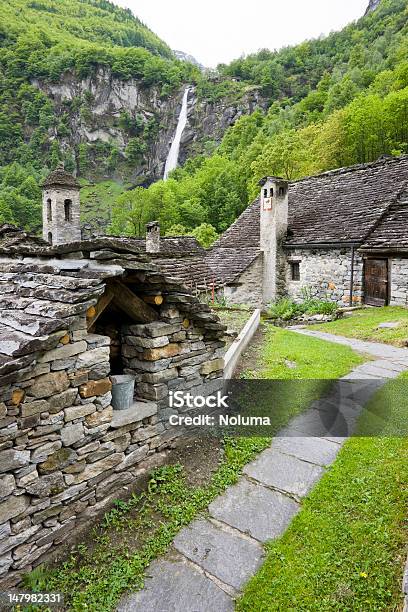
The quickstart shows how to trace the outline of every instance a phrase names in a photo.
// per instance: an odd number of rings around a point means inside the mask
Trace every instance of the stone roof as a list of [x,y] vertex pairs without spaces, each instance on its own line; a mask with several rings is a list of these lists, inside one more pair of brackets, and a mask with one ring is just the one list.
[[206,257],[206,261],[211,271],[216,286],[231,283],[260,255],[260,233],[259,229],[260,219],[260,209],[259,198],[257,198],[220,237],[208,251]]
[[67,187],[73,189],[80,189],[80,185],[76,178],[71,174],[66,171],[62,165],[60,165],[53,171],[49,174],[47,178],[43,181],[42,186],[46,188],[49,187]]
[[48,243],[43,240],[43,239],[28,233],[13,225],[7,224],[2,224],[0,227],[0,253],[7,253],[11,250],[16,252],[22,249],[36,249],[39,247],[46,247]]
[[165,258],[161,257],[154,258],[153,260],[163,273],[170,275],[186,285],[191,290],[201,289],[210,287],[215,275],[209,266],[205,254],[199,256],[191,255],[179,258],[169,257]]
[[207,256],[207,262],[212,271],[212,277],[216,286],[231,283],[247,269],[260,255],[259,247],[230,248],[224,247],[219,247],[210,250]]
[[157,264],[145,253],[141,253],[126,239],[105,238],[95,241],[88,241],[51,247],[45,243],[5,246],[0,249],[0,386],[16,381],[17,372],[20,381],[30,377],[40,352],[56,347],[62,335],[74,325],[77,318],[85,315],[89,307],[95,305],[104,292],[107,279],[124,278],[129,275],[137,280],[131,286],[136,295],[148,291],[160,292],[165,298],[166,303],[176,303],[182,312],[202,329],[203,337],[216,338],[225,328],[207,304],[202,303],[178,280],[163,272]]
[[376,162],[354,166],[324,173],[315,177],[311,177],[289,184],[289,209],[287,245],[294,244],[306,245],[312,243],[337,242],[362,242],[375,227],[378,221],[408,181],[408,155],[395,158],[382,158]]
[[[160,237],[160,251],[156,253],[149,253],[149,257],[164,273],[176,278],[181,282],[186,284],[189,288],[194,289],[208,286],[213,276],[213,273],[208,266],[206,260],[206,251],[200,244],[195,237],[189,236],[180,236],[176,237]],[[127,248],[139,253],[146,253],[146,243],[145,239],[137,238],[138,239],[131,238],[115,237],[115,248],[121,248],[124,244]],[[112,237],[103,237],[95,241],[106,240],[112,240]]]
[[[327,172],[313,177],[309,177],[289,184],[289,192],[288,231],[285,243],[287,247],[298,245],[304,247],[334,243],[372,244],[367,239],[372,231],[378,242],[394,239],[395,247],[404,247],[406,240],[402,226],[403,210],[396,211],[377,228],[379,224],[400,193],[408,183],[408,155],[394,158],[384,157],[375,162],[357,165]],[[208,252],[206,259],[214,274],[217,283],[230,283],[243,273],[259,254],[260,244],[260,202],[258,197],[216,242]]]
[[259,248],[260,242],[260,203],[258,197],[253,203],[248,206],[238,218],[220,237],[214,244],[211,250],[227,247],[228,248],[237,248],[241,249],[249,247],[255,247]]
[[408,250],[408,192],[401,195],[399,199],[393,204],[390,207],[377,226],[369,236],[362,246],[360,250],[372,250],[370,249],[391,251]]
[[194,236],[178,236],[176,237],[160,237],[160,251],[157,255],[177,255],[180,257],[196,255],[205,255],[205,249],[200,244]]

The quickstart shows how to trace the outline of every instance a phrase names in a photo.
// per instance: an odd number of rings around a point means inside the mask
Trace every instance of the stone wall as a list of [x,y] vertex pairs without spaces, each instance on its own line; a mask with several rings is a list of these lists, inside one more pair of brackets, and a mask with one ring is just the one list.
[[121,330],[123,359],[127,370],[135,373],[137,393],[142,399],[127,410],[113,410],[111,403],[110,359],[110,337],[87,333],[85,317],[75,319],[68,331],[59,332],[59,342],[57,347],[37,355],[35,368],[28,373],[20,372],[17,383],[10,383],[0,389],[0,588],[5,589],[19,582],[21,574],[48,557],[58,545],[85,526],[109,505],[121,488],[132,483],[149,468],[163,461],[165,449],[173,445],[180,431],[168,428],[167,390],[179,388],[199,391],[207,384],[214,388],[222,385],[223,360],[221,356],[223,344],[219,339],[221,325],[216,323],[207,324],[204,335],[201,328],[183,317],[175,305],[170,304],[161,308],[161,321],[143,325],[124,325]]
[[398,258],[389,259],[390,277],[390,305],[408,306],[408,259]]
[[227,285],[224,289],[224,294],[230,304],[248,304],[255,307],[258,307],[262,305],[262,289],[263,267],[263,261],[262,256],[259,256],[242,274],[235,285]]
[[[351,258],[351,249],[324,249],[315,250],[298,249],[287,251],[286,283],[288,295],[296,300],[302,300],[302,288],[310,288],[312,295],[322,299],[327,299],[335,302],[342,306],[348,305],[350,296]],[[363,291],[362,283],[363,275],[363,261],[360,255],[355,251],[354,260],[353,304],[357,304],[362,301]],[[291,275],[290,262],[300,262],[300,281],[291,281]]]

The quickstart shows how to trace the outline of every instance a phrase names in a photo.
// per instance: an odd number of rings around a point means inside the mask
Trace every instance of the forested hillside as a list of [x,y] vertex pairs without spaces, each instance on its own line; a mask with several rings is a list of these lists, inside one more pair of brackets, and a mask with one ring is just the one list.
[[223,79],[200,81],[198,88],[202,95],[215,98],[223,91],[238,92],[247,87],[259,86],[272,103],[266,114],[258,110],[240,119],[225,135],[223,141],[210,157],[198,156],[174,172],[170,180],[154,184],[147,190],[136,189],[119,197],[114,213],[111,232],[138,234],[149,219],[159,219],[168,234],[190,232],[198,226],[206,236],[213,236],[227,228],[258,192],[257,182],[263,175],[274,174],[293,179],[338,167],[374,160],[383,154],[397,155],[408,151],[408,16],[406,0],[382,0],[380,7],[338,33],[276,52],[266,50],[219,67]]
[[[113,172],[120,156],[120,151],[114,139],[75,139],[79,125],[86,135],[93,129],[93,94],[90,83],[98,75],[107,81],[127,82],[133,80],[149,103],[152,98],[166,99],[185,82],[192,80],[198,69],[184,62],[176,60],[169,47],[127,10],[122,9],[105,0],[0,0],[0,220],[12,221],[30,228],[37,228],[40,221],[39,190],[37,185],[41,178],[60,161],[64,161],[68,170],[75,170],[85,178],[93,165],[109,176]],[[153,111],[147,117],[123,113],[115,119],[123,150],[122,161],[130,166],[144,154],[148,143],[153,141],[160,125]],[[60,98],[56,96],[53,87],[62,91]],[[71,86],[72,96],[66,93]]]
[[[105,0],[0,0],[0,223],[7,221],[38,231],[41,218],[39,181],[61,161],[79,176],[84,185],[83,221],[98,217],[105,228],[112,216],[111,233],[142,234],[147,221],[159,218],[165,233],[195,232],[206,245],[235,219],[257,192],[257,181],[262,175],[272,173],[294,178],[344,165],[372,160],[384,153],[395,154],[407,151],[407,87],[408,83],[407,0],[382,0],[380,7],[338,33],[278,51],[265,50],[219,67],[218,75],[203,75],[194,65],[176,60],[168,46],[128,11],[120,9]],[[148,184],[159,177],[174,130],[180,100],[185,84],[194,85],[181,156],[188,161],[166,182],[158,181],[149,187],[126,190],[136,184]]]

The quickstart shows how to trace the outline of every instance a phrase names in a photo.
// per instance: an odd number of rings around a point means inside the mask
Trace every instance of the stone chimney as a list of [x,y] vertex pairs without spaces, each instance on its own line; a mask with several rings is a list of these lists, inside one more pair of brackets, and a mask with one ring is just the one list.
[[160,225],[158,221],[151,221],[146,226],[146,253],[160,253]]
[[63,164],[60,164],[45,180],[42,185],[43,189],[43,239],[54,245],[76,242],[81,240],[80,214],[80,185],[74,176],[65,171]]
[[263,303],[266,304],[279,298],[285,287],[285,275],[284,256],[282,246],[286,236],[288,223],[288,181],[278,177],[266,177],[260,181],[261,188],[260,201],[260,248],[263,253]]

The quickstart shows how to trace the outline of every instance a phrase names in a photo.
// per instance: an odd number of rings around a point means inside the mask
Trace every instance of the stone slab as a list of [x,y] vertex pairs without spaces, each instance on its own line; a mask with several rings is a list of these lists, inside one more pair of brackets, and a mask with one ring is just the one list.
[[304,436],[331,439],[339,443],[354,432],[357,420],[362,410],[359,406],[352,410],[343,406],[340,410],[336,408],[329,411],[319,410],[314,410],[304,415],[300,415],[291,421],[289,425],[278,433],[278,437],[295,437]]
[[[349,378],[346,382],[342,378],[342,391],[345,397],[347,397],[356,403],[362,406],[366,405],[374,394],[377,391],[386,384],[386,379],[375,379],[368,381],[353,380]],[[349,386],[348,390],[344,387],[344,382],[348,383]]]
[[254,479],[268,486],[273,487],[285,492],[301,497],[305,496],[324,473],[324,469],[320,467],[291,456],[276,451],[272,448],[266,450],[254,461],[244,468],[244,473]]
[[[369,362],[358,367],[353,370],[353,374],[361,377],[363,380],[367,375],[371,377],[372,376],[378,378],[394,378],[398,376],[399,372],[394,370],[386,369],[378,365],[374,365]],[[380,363],[384,363],[381,360]],[[380,362],[376,362],[377,364]]]
[[111,428],[119,428],[129,424],[137,422],[154,415],[157,414],[158,408],[156,403],[152,402],[147,402],[135,401],[129,409],[125,410],[114,410],[112,414]]
[[408,366],[408,363],[404,365],[401,364],[393,361],[385,360],[376,360],[369,363],[371,364],[369,365],[374,366],[383,369],[389,370],[397,372],[402,372],[406,370]]
[[229,488],[226,492],[211,503],[209,507],[210,514],[216,519],[220,520],[262,542],[278,537],[283,533],[293,517],[297,513],[299,506],[295,501],[277,491],[273,491],[261,485],[254,484],[243,477],[237,484]]
[[408,556],[407,558],[403,577],[402,586],[402,590],[404,594],[404,595],[408,596]]
[[234,608],[233,600],[211,580],[181,561],[171,561],[163,559],[152,562],[148,570],[143,590],[126,596],[121,600],[117,608],[117,612],[134,612],[138,611],[149,612],[232,612]]
[[399,322],[382,322],[384,323],[380,323],[377,328],[380,329],[389,329],[396,328],[400,325]]
[[298,458],[311,463],[322,466],[327,466],[333,463],[339,451],[338,445],[323,438],[300,436],[298,437],[282,437],[274,440],[272,448],[285,454],[291,455]]
[[369,374],[363,371],[359,370],[356,369],[351,372],[343,377],[342,380],[357,380],[361,381],[370,380],[374,380],[378,378],[378,375],[373,374]]
[[244,585],[260,566],[263,552],[262,547],[255,541],[242,537],[238,534],[230,533],[217,527],[207,520],[197,520],[187,527],[181,530],[175,539],[173,544],[178,551],[223,582],[237,589],[241,589]]

